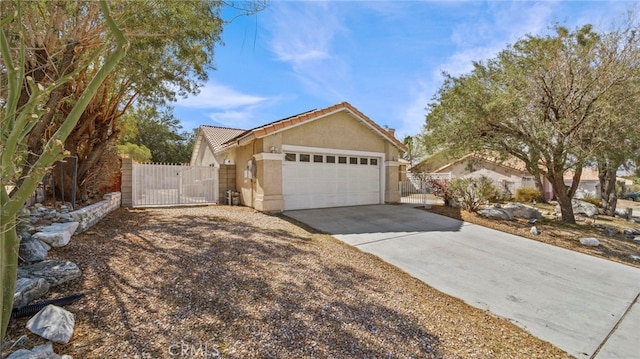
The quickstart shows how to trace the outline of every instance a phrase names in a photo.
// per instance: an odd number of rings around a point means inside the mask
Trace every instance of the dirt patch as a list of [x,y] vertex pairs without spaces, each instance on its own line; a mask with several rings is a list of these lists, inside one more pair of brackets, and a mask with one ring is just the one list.
[[[594,219],[582,219],[574,225],[565,224],[555,219],[553,215],[544,216],[536,222],[536,228],[540,231],[540,235],[533,235],[530,231],[532,226],[527,219],[517,219],[512,221],[488,219],[477,214],[464,211],[457,208],[446,207],[442,205],[433,205],[426,209],[432,212],[508,233],[517,235],[553,245],[596,256],[640,268],[640,263],[631,256],[640,256],[640,244],[625,238],[622,232],[625,228],[633,228],[640,229],[640,225],[623,219],[599,215]],[[601,244],[597,247],[589,247],[581,244],[578,238],[589,237],[597,238]],[[613,236],[606,236],[603,230],[594,226],[596,224],[602,224],[617,228],[619,232]],[[627,208],[626,201],[620,201],[619,208]],[[552,210],[553,206],[545,205],[538,205],[547,210]]]
[[[385,262],[325,235],[310,232],[280,218],[237,207],[214,206],[208,207],[140,210],[118,209],[88,231],[75,237],[67,247],[53,250],[51,256],[74,261],[83,271],[82,279],[54,289],[51,298],[79,292],[89,293],[87,297],[67,307],[76,315],[76,330],[69,345],[55,345],[56,352],[81,358],[170,358],[184,350],[192,357],[263,358],[397,358],[569,358],[568,354],[532,336],[515,325],[439,292]],[[26,318],[10,323],[8,339],[13,340],[26,333],[29,337],[28,345],[40,341],[24,329]]]

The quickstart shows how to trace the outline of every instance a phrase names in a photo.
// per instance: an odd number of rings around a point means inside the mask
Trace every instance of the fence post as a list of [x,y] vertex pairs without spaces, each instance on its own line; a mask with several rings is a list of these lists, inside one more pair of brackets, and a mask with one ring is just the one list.
[[133,203],[133,196],[132,189],[133,191],[132,170],[132,166],[133,162],[131,158],[122,158],[121,171],[121,206],[126,207],[132,207]]

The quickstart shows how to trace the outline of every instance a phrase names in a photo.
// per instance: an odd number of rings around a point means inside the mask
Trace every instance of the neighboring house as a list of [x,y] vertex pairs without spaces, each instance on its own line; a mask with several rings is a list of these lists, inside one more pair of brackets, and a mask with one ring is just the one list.
[[[600,197],[599,171],[597,167],[584,167],[582,171],[579,184],[574,197],[576,198],[595,197]],[[571,186],[573,182],[574,170],[569,170],[565,172],[563,178],[566,186]]]
[[393,130],[385,130],[348,103],[344,102],[323,109],[309,111],[249,130],[243,130],[209,126],[200,126],[191,161],[192,165],[220,167],[220,191],[238,191],[241,203],[261,211],[273,211],[386,203],[395,203],[399,201],[400,152],[406,150],[405,146],[395,138]]
[[[471,154],[466,155],[458,159],[453,160],[443,152],[427,158],[409,169],[412,173],[450,173],[452,178],[458,178],[486,176],[503,189],[507,189],[513,194],[520,187],[536,187],[534,176],[527,171],[523,162],[515,158],[505,161],[498,161],[492,158]],[[584,167],[581,174],[580,182],[575,194],[575,198],[600,197],[599,172],[596,167]],[[543,178],[542,182],[545,199],[550,200],[554,198],[553,190],[549,181]],[[563,175],[565,186],[572,186],[574,171],[569,170]],[[617,177],[618,182],[628,182],[623,178]]]
[[502,191],[514,194],[517,189],[523,187],[536,187],[534,177],[526,170],[523,162],[516,159],[501,162],[494,159],[473,154],[468,154],[456,160],[454,160],[442,165],[443,161],[446,157],[441,156],[432,160],[426,159],[412,168],[411,171],[415,173],[450,173],[452,178],[478,178],[482,176],[490,178],[496,185]]
[[[584,167],[582,171],[580,180],[575,197],[578,198],[592,197],[599,198],[601,193],[599,178],[599,171],[597,167]],[[564,182],[566,186],[572,186],[574,170],[568,170],[564,176]],[[618,176],[615,181],[619,184],[622,184],[628,188],[628,187],[633,185],[633,181]]]

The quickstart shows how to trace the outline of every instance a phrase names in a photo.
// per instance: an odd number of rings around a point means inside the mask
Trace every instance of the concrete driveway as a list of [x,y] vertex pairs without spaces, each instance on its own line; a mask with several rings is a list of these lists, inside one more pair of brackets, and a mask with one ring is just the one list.
[[637,299],[640,294],[640,269],[560,248],[405,206],[376,205],[338,208],[288,211],[284,214],[385,260],[440,291],[461,299],[473,306],[484,309],[509,320],[541,339],[548,341],[578,358],[640,358],[640,306]]

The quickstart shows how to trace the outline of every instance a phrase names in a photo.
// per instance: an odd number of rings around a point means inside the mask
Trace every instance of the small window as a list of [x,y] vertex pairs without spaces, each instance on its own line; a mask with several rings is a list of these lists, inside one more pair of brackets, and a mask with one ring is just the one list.
[[371,160],[370,158],[369,164],[372,165],[376,165],[378,164],[378,160],[376,158],[372,158]]
[[360,158],[360,164],[363,165],[367,165],[368,163],[368,158]]
[[350,157],[349,159],[349,163],[352,164],[358,164],[358,158],[356,157]]
[[299,161],[302,162],[310,162],[310,155],[308,154],[300,154],[299,157]]
[[342,156],[339,156],[338,159],[338,163],[342,164],[346,164],[347,162],[347,158]]
[[296,161],[296,154],[294,153],[285,153],[285,161]]
[[313,155],[313,162],[316,163],[322,163],[323,161],[323,156],[321,155]]
[[335,156],[326,156],[326,163],[335,163]]

